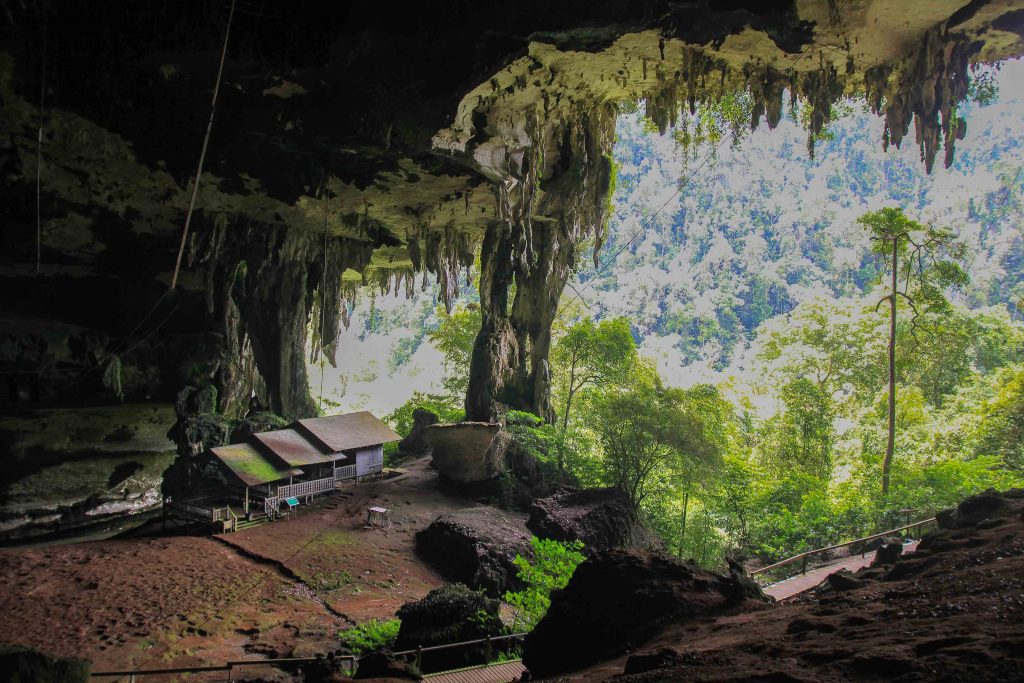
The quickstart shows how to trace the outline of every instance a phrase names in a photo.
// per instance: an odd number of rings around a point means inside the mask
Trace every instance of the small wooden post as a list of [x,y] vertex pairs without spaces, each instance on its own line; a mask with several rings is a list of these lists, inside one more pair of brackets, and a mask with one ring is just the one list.
[[802,573],[806,575],[807,567],[807,560],[808,556],[806,555],[805,555],[802,560]]
[[422,671],[422,657],[423,649],[421,645],[417,647],[415,664],[417,672]]
[[244,511],[248,517],[249,512],[249,486],[246,486],[245,488]]

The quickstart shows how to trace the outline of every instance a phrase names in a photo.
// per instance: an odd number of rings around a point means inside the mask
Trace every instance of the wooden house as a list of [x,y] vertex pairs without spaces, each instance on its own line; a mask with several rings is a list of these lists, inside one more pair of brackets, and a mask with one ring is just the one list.
[[[355,481],[368,476],[379,476],[383,468],[383,445],[400,439],[399,435],[372,414],[363,412],[299,420],[285,429],[255,434],[249,442],[212,448],[209,453],[224,473],[228,486],[216,496],[217,501],[179,503],[174,506],[176,511],[191,519],[202,518],[215,524],[222,523],[225,530],[239,528],[240,520],[272,519],[316,495],[333,492],[344,481]],[[231,507],[239,505],[240,515]]]

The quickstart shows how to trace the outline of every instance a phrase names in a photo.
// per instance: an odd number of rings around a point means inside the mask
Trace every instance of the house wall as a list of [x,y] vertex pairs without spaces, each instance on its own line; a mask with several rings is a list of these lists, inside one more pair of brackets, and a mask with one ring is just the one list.
[[383,465],[383,445],[378,445],[366,449],[362,449],[356,452],[356,473],[359,477],[374,473],[381,472]]

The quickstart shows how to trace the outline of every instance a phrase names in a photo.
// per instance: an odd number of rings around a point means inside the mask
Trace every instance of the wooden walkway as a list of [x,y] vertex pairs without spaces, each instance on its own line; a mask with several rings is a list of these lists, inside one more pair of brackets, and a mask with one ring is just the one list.
[[[862,556],[857,555],[809,570],[806,574],[800,574],[763,588],[764,593],[780,601],[794,596],[816,587],[831,574],[844,570],[855,572],[861,568],[869,566],[877,554],[873,551]],[[904,545],[903,553],[914,552],[919,542],[915,540]]]
[[521,661],[517,660],[496,664],[480,666],[445,672],[441,672],[425,676],[423,680],[432,683],[512,683],[519,680],[525,670],[526,670]]

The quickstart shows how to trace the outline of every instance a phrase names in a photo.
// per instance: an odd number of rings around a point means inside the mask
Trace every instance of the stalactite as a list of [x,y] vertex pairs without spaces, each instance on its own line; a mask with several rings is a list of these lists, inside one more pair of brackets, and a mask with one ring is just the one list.
[[[611,148],[615,117],[615,105],[607,104],[574,108],[561,116],[526,127],[534,144],[520,151],[520,161],[511,167],[517,174],[499,187],[499,217],[487,230],[482,252],[480,285],[482,328],[474,347],[466,406],[468,419],[497,420],[501,404],[535,413],[550,421],[554,416],[550,401],[550,374],[547,361],[552,323],[566,281],[576,262],[578,244],[589,231],[600,237],[612,169],[607,157]],[[515,295],[509,308],[509,295],[514,285]]]
[[[195,258],[202,266],[206,282],[207,302],[211,312],[219,320],[225,340],[225,366],[250,358],[255,362],[270,410],[290,417],[315,415],[315,406],[309,394],[303,351],[309,327],[313,349],[334,365],[338,327],[347,315],[347,300],[341,276],[348,267],[365,272],[373,250],[374,243],[335,237],[328,240],[325,260],[323,235],[256,222],[234,215],[218,214],[208,218]],[[248,402],[247,387],[237,386],[246,379],[235,372],[224,372],[217,380],[219,394]],[[324,338],[320,339],[320,324],[308,325],[311,315],[323,315]]]
[[957,106],[966,97],[969,84],[969,58],[980,50],[980,45],[946,33],[941,26],[927,31],[920,45],[911,57],[896,65],[883,65],[867,70],[864,76],[867,99],[874,113],[884,113],[885,119],[883,146],[887,147],[889,143],[899,147],[914,120],[915,138],[927,171],[931,172],[941,138],[945,148],[944,164],[947,168],[953,163],[956,141],[966,133],[966,125],[956,113]]
[[820,135],[823,128],[831,120],[832,110],[832,105],[841,98],[844,92],[844,84],[835,66],[822,60],[817,70],[803,75],[799,78],[797,86],[801,96],[806,100],[811,109],[808,131],[808,139],[807,146],[809,155],[813,160],[815,139]]

